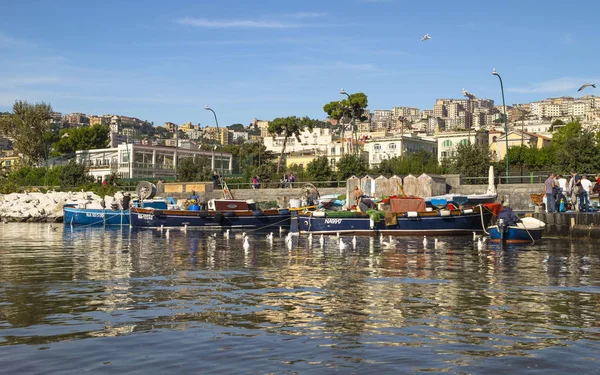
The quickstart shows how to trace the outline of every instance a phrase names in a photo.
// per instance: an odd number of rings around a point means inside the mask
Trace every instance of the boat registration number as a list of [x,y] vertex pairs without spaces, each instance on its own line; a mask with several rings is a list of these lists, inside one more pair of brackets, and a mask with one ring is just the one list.
[[138,214],[138,219],[143,220],[151,220],[153,219],[153,215],[151,214]]
[[86,213],[86,217],[89,217],[100,218],[104,216],[103,213]]
[[340,224],[342,223],[342,219],[336,219],[328,218],[326,219],[325,220],[325,224]]

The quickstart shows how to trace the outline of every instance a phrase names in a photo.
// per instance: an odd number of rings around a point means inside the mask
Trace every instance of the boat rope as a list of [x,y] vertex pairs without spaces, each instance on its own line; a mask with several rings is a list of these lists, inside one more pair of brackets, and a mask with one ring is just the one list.
[[486,231],[486,230],[483,217],[483,210],[484,206],[481,204],[478,205],[480,212],[480,216],[482,228],[485,234],[488,235],[490,234]]
[[247,230],[244,232],[252,232],[260,230],[264,230],[266,228],[270,227],[275,226],[284,222],[287,221],[291,220],[291,217],[290,217],[274,223],[256,228]]

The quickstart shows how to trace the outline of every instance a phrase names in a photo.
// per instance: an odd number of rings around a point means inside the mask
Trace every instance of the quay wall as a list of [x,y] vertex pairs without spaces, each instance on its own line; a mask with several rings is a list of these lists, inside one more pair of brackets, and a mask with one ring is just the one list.
[[590,212],[577,212],[549,213],[541,212],[531,214],[532,217],[543,221],[547,224],[544,233],[544,237],[568,237],[580,239],[587,239],[596,240],[600,239],[600,213]]

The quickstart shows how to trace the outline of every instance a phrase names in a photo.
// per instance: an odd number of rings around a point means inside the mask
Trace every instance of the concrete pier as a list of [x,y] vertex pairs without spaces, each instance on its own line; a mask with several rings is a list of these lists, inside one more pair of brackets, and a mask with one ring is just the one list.
[[596,212],[566,212],[562,213],[534,213],[530,215],[535,218],[546,222],[546,228],[544,232],[544,237],[566,237],[586,239],[600,239],[600,213]]

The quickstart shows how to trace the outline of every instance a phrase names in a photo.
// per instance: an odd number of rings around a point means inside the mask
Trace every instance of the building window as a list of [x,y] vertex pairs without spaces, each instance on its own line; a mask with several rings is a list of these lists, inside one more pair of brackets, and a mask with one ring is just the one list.
[[469,142],[468,141],[467,139],[463,139],[458,143],[461,145],[465,145]]
[[392,149],[396,149],[396,144],[394,143],[390,143],[388,146],[388,148],[392,150]]
[[445,140],[442,145],[445,147],[449,147],[453,146],[453,142],[450,140]]
[[374,150],[377,151],[381,150],[381,145],[379,144],[375,144],[373,147]]

